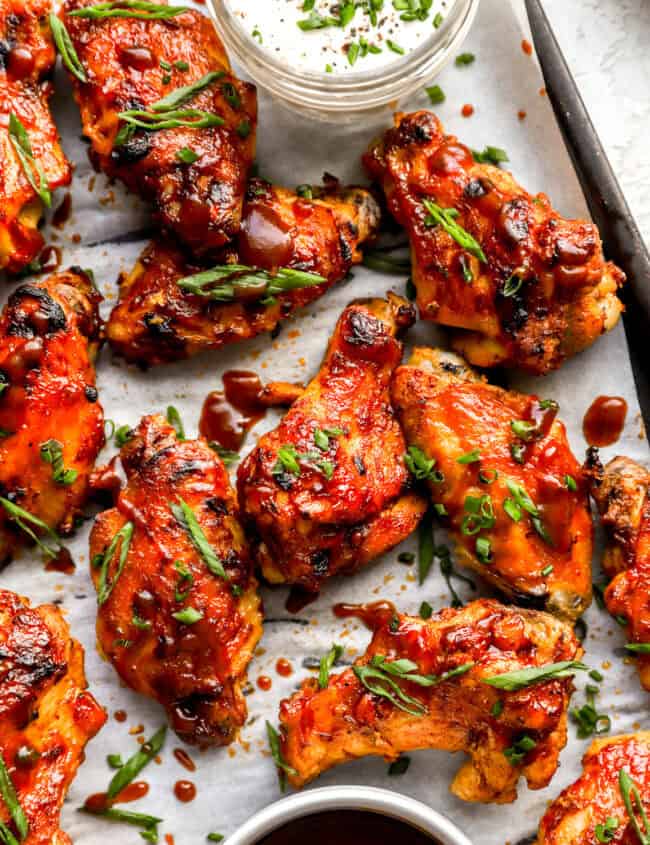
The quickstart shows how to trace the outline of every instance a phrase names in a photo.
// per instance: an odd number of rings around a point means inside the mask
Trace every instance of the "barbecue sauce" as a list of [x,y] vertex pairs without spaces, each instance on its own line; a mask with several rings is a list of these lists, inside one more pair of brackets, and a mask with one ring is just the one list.
[[341,618],[355,617],[359,619],[371,630],[375,630],[389,623],[397,614],[396,609],[392,603],[387,601],[377,601],[377,602],[362,604],[356,604],[338,603],[333,606],[333,612],[336,617]]
[[627,413],[627,402],[621,397],[599,396],[592,402],[583,419],[583,433],[586,440],[591,446],[603,447],[611,445],[619,439],[624,426]]
[[303,845],[307,841],[312,845],[330,845],[335,842],[339,845],[382,845],[386,843],[400,843],[400,845],[441,845],[438,840],[402,821],[372,812],[360,810],[337,810],[317,813],[293,820],[259,840],[258,845]]
[[259,399],[263,386],[258,375],[252,371],[232,370],[223,374],[223,391],[212,391],[206,398],[203,405],[199,427],[200,434],[210,441],[215,441],[228,450],[238,451],[241,446],[248,431],[265,416],[266,408]]

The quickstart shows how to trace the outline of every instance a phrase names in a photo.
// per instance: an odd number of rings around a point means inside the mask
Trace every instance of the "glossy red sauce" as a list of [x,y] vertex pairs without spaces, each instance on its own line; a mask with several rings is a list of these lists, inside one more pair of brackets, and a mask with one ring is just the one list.
[[223,374],[223,391],[213,391],[206,398],[203,405],[199,427],[200,434],[208,440],[217,442],[226,449],[238,451],[242,444],[247,432],[266,414],[266,407],[260,403],[259,397],[263,387],[258,375],[251,371],[231,370]]
[[67,192],[64,196],[62,201],[55,211],[52,218],[52,225],[58,228],[62,228],[69,219],[71,214],[72,206],[71,192]]
[[293,252],[293,243],[289,228],[278,214],[273,209],[263,205],[253,205],[242,221],[241,229],[238,240],[238,250],[241,263],[253,266],[271,269],[288,265]]
[[17,80],[25,79],[31,75],[35,66],[35,57],[28,47],[24,46],[15,46],[9,53],[7,61],[7,69],[10,76]]
[[627,402],[621,397],[598,396],[592,403],[583,418],[583,433],[585,438],[590,445],[599,447],[611,445],[619,439],[625,423],[627,412]]
[[524,38],[521,43],[522,51],[528,56],[532,55],[533,49],[531,42]]
[[190,756],[185,750],[180,748],[173,749],[174,756],[177,761],[181,765],[188,771],[193,772],[196,770],[196,766],[194,762]]
[[270,690],[272,686],[272,679],[265,675],[260,675],[257,680],[257,684],[258,688],[264,691]]
[[184,803],[189,803],[196,797],[197,791],[196,787],[192,782],[185,780],[178,780],[174,787],[174,794],[178,800]]
[[103,792],[93,794],[86,799],[84,806],[93,812],[100,813],[116,803],[129,803],[138,800],[146,795],[149,790],[149,785],[144,781],[136,781],[126,786],[114,799],[109,799],[107,793]]
[[375,630],[389,623],[392,618],[396,615],[396,608],[391,602],[385,601],[378,601],[373,603],[357,604],[339,603],[334,605],[332,609],[335,616],[339,618],[345,618],[352,617],[360,619],[370,630]]
[[285,658],[280,658],[276,663],[275,669],[278,674],[283,677],[288,677],[292,674],[293,670],[291,663]]
[[287,611],[294,614],[299,612],[318,598],[318,593],[309,592],[294,586],[291,589],[286,601],[285,606]]
[[94,495],[109,494],[114,500],[122,487],[122,479],[117,469],[119,459],[119,455],[115,455],[105,466],[99,468],[92,473],[91,478],[91,490]]
[[143,71],[154,67],[157,63],[154,54],[147,47],[141,47],[134,46],[121,49],[120,61],[123,66],[132,68],[139,71]]
[[75,563],[69,551],[64,547],[62,547],[57,554],[55,558],[48,560],[45,567],[46,571],[53,571],[68,575],[72,574],[75,570]]
[[474,112],[474,106],[470,104],[464,104],[461,110],[461,113],[463,117],[467,118],[472,116]]
[[116,721],[122,723],[126,722],[127,718],[127,714],[126,711],[122,710],[118,710],[114,713],[114,717]]
[[312,845],[330,845],[334,842],[344,845],[387,845],[391,843],[402,845],[440,845],[439,841],[401,821],[382,815],[363,810],[337,810],[317,813],[296,819],[270,833],[259,841],[259,845],[303,845],[308,842]]
[[42,251],[38,259],[40,266],[40,272],[44,273],[53,272],[58,269],[61,264],[62,256],[60,249],[53,245],[47,245]]
[[173,835],[168,833],[169,834],[165,834],[165,841],[166,845],[174,845],[174,839]]

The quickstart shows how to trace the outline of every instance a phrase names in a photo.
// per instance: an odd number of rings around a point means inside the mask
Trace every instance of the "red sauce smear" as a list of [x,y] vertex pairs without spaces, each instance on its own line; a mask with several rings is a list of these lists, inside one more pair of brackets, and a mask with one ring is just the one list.
[[589,445],[601,447],[611,445],[619,439],[625,423],[627,412],[627,402],[621,397],[598,396],[592,403],[583,418],[583,434]]
[[75,563],[70,553],[66,548],[62,547],[56,556],[56,557],[48,561],[45,567],[46,571],[53,571],[68,575],[72,574],[75,570]]
[[173,749],[173,754],[177,761],[186,769],[191,772],[196,771],[196,766],[193,760],[185,750],[180,748]]
[[306,591],[294,586],[291,589],[286,601],[285,606],[287,611],[294,614],[299,612],[318,598],[318,593],[314,593]]
[[242,221],[241,228],[238,239],[238,250],[241,263],[271,269],[286,265],[289,261],[293,252],[293,240],[289,228],[275,210],[264,205],[256,206],[254,203]]
[[521,43],[522,51],[528,56],[532,55],[533,50],[533,46],[527,39],[523,39]]
[[474,106],[470,104],[464,104],[461,110],[462,117],[468,118],[472,116],[474,112]]
[[127,718],[127,712],[123,710],[118,710],[114,713],[114,717],[116,721],[122,723],[126,722]]
[[280,658],[276,663],[276,671],[280,676],[284,677],[288,677],[292,674],[293,670],[291,663],[285,658]]
[[213,391],[206,398],[203,405],[199,427],[200,434],[208,440],[215,441],[226,449],[237,451],[242,445],[247,432],[265,415],[266,407],[258,400],[263,387],[258,375],[252,371],[232,370],[223,374],[223,391]]
[[52,272],[58,269],[62,260],[62,255],[60,249],[52,244],[44,248],[40,254],[38,261],[40,265],[40,272],[43,273]]
[[391,602],[385,601],[378,601],[373,603],[359,604],[338,603],[332,607],[335,617],[342,618],[354,617],[359,619],[371,630],[375,630],[388,624],[392,618],[396,615],[396,608]]
[[116,500],[122,486],[122,479],[118,471],[118,467],[119,455],[115,455],[106,465],[98,468],[91,474],[90,483],[91,491],[94,496],[101,498],[103,494],[107,494],[112,501]]
[[185,803],[191,802],[196,797],[197,791],[196,787],[192,782],[185,780],[178,780],[174,787],[174,793],[177,799],[182,802]]
[[257,684],[258,688],[264,691],[270,690],[272,686],[272,682],[271,678],[265,675],[260,675],[257,680]]
[[33,53],[26,46],[15,46],[9,53],[7,61],[7,69],[10,76],[17,80],[21,80],[27,78],[33,72],[35,65],[35,58]]
[[64,196],[62,201],[55,211],[52,218],[52,225],[57,228],[61,229],[70,218],[72,206],[72,200],[70,192],[67,192]]
[[157,64],[156,59],[151,50],[145,47],[134,47],[122,48],[120,55],[120,62],[125,67],[130,67],[138,71],[143,71],[153,67]]
[[165,834],[165,841],[166,845],[174,845],[174,838],[172,834]]
[[93,794],[86,799],[84,806],[93,812],[100,813],[116,803],[129,803],[140,799],[148,793],[149,789],[148,783],[144,781],[136,781],[126,786],[114,799],[109,799],[108,795],[104,792]]

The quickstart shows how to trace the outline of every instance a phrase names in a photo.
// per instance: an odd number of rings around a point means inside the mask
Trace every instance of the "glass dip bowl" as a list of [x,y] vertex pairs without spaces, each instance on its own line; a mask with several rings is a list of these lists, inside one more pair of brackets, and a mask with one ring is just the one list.
[[[431,35],[417,47],[384,66],[368,70],[349,70],[344,73],[311,72],[299,67],[292,66],[265,48],[245,28],[226,0],[208,0],[220,34],[230,55],[255,83],[295,111],[329,122],[354,121],[365,114],[378,112],[389,107],[394,110],[398,101],[429,83],[458,52],[474,20],[480,0],[455,0],[438,29],[431,26]],[[305,36],[297,29],[296,37]]]

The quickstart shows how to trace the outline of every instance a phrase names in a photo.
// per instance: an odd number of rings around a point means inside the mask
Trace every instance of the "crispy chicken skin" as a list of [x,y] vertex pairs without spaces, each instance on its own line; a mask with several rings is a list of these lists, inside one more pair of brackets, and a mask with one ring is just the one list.
[[[128,686],[159,701],[166,709],[174,731],[186,742],[199,745],[223,745],[232,742],[246,719],[247,709],[241,689],[252,654],[261,634],[261,608],[247,545],[237,518],[236,500],[224,465],[203,440],[178,441],[174,429],[160,416],[145,417],[120,453],[128,484],[119,493],[115,507],[98,515],[90,536],[91,571],[101,599],[101,567],[96,564],[121,529],[130,522],[134,529],[121,575],[118,562],[125,543],[120,541],[108,569],[108,584],[115,584],[107,599],[98,607],[97,632],[99,646]],[[225,570],[227,580],[211,570],[188,531],[170,509],[182,501],[188,505],[211,548]],[[182,621],[173,616],[189,609],[203,615],[196,621]]]
[[[631,643],[650,645],[650,471],[626,457],[616,457],[603,469],[594,450],[590,450],[587,465],[592,478],[592,493],[601,515],[601,521],[607,532],[609,542],[604,554],[603,565],[606,574],[611,580],[605,592],[605,601],[610,614],[627,619],[626,630]],[[642,686],[650,692],[650,653],[636,655]]]
[[37,256],[43,245],[43,239],[38,227],[44,205],[31,185],[13,145],[9,131],[9,117],[13,113],[25,128],[31,144],[34,161],[41,166],[51,190],[69,183],[71,176],[70,166],[60,146],[58,134],[49,110],[48,101],[53,87],[47,78],[55,65],[55,52],[47,18],[51,8],[50,0],[0,0],[0,270],[6,269],[11,273],[18,273]]
[[[103,411],[98,399],[93,363],[99,339],[98,303],[102,299],[82,270],[76,269],[52,275],[42,282],[23,284],[12,293],[0,318],[0,427],[4,435],[0,440],[0,494],[62,533],[70,533],[87,495],[89,478],[97,455],[104,444]],[[0,561],[6,562],[28,538],[0,507]],[[42,458],[41,446],[51,440],[57,440],[62,450],[63,470],[76,470],[76,478],[71,484],[55,480],[55,467]]]
[[129,360],[142,364],[157,364],[188,357],[206,348],[215,348],[271,330],[294,311],[318,298],[333,284],[345,278],[352,265],[361,262],[360,245],[374,236],[379,223],[379,208],[369,192],[356,187],[342,188],[332,179],[310,199],[302,198],[290,191],[257,179],[249,184],[241,231],[234,244],[235,254],[223,256],[224,263],[231,261],[272,271],[280,267],[288,267],[321,275],[327,280],[322,285],[303,287],[277,296],[274,303],[263,304],[257,299],[224,303],[185,291],[176,284],[179,279],[202,269],[189,262],[178,247],[159,238],[148,246],[131,273],[121,275],[120,298],[108,321],[107,336],[113,350]]
[[[31,608],[26,600],[9,591],[0,590],[0,753],[30,827],[22,845],[71,845],[71,840],[59,827],[59,815],[68,789],[84,756],[84,746],[99,731],[106,721],[106,714],[88,691],[84,671],[82,646],[72,637],[60,611],[52,605]],[[16,835],[4,803],[0,797],[0,819]]]
[[[87,19],[70,15],[71,11],[93,4],[95,0],[66,0],[64,20],[89,82],[83,83],[73,78],[76,99],[80,107],[84,133],[90,140],[93,163],[111,177],[116,177],[153,204],[158,222],[172,231],[196,253],[209,253],[222,246],[238,231],[247,176],[255,154],[255,134],[257,111],[255,87],[233,77],[224,47],[210,19],[193,10],[168,19],[148,21],[126,18]],[[223,74],[180,108],[200,110],[224,119],[223,125],[202,128],[182,127],[136,132],[125,144],[114,145],[122,123],[118,114],[131,110],[146,110],[173,91],[198,82],[211,72]],[[200,157],[190,165],[179,159],[178,153],[187,147]]]
[[[490,583],[518,602],[541,607],[567,620],[577,619],[591,602],[591,566],[593,530],[587,492],[580,466],[569,448],[564,425],[555,418],[557,407],[547,407],[535,397],[510,391],[485,383],[457,356],[434,349],[417,348],[408,363],[397,369],[392,382],[392,399],[409,445],[418,447],[444,476],[442,481],[437,476],[427,482],[433,503],[443,504],[447,514],[441,518],[456,542],[458,561],[478,572]],[[529,442],[520,439],[512,428],[513,421],[529,426]],[[519,485],[532,501],[527,512],[520,489],[517,496],[507,484]],[[483,536],[490,542],[487,557],[481,546]],[[481,500],[478,514],[471,507]]]
[[[601,739],[594,741],[583,758],[583,773],[577,781],[562,792],[549,808],[541,821],[537,845],[593,845],[599,841],[605,841],[620,845],[638,845],[639,840],[634,831],[619,788],[619,772],[624,768],[635,783],[644,799],[646,812],[650,813],[650,731]],[[609,818],[616,819],[619,824],[608,839],[597,839],[595,832],[597,825],[605,825]]]
[[[288,583],[315,594],[325,580],[337,574],[351,573],[400,542],[416,528],[427,506],[423,498],[409,489],[409,475],[404,464],[404,438],[389,402],[389,380],[402,355],[402,345],[395,336],[414,322],[413,308],[404,300],[390,293],[388,298],[354,302],[346,308],[339,319],[320,370],[274,431],[267,433],[239,467],[238,491],[241,510],[263,575],[270,583]],[[279,459],[289,450],[298,462],[293,470]],[[318,431],[331,433],[318,445]]]
[[[520,367],[536,374],[558,368],[566,358],[582,350],[616,324],[623,306],[615,294],[625,275],[613,264],[604,262],[598,230],[589,222],[565,219],[553,210],[545,194],[531,196],[516,183],[511,174],[491,165],[476,163],[470,150],[444,131],[439,119],[428,111],[396,116],[396,124],[363,156],[368,173],[383,186],[390,211],[410,236],[413,261],[413,275],[421,317],[454,328],[452,346],[475,365],[486,367],[501,364]],[[422,202],[428,198],[442,208],[458,211],[455,221],[481,245],[487,264],[468,252],[439,225],[427,225],[428,212]]]
[[[292,697],[280,703],[280,716],[283,758],[297,773],[288,780],[299,788],[332,766],[367,755],[378,755],[394,761],[402,752],[425,748],[467,752],[471,758],[459,769],[450,790],[465,801],[506,803],[515,800],[518,780],[523,774],[532,790],[547,786],[557,768],[559,753],[566,743],[566,712],[573,687],[571,678],[549,681],[514,692],[502,692],[481,682],[482,678],[560,661],[578,659],[583,652],[570,627],[546,613],[509,608],[491,600],[478,600],[459,610],[444,609],[427,621],[406,615],[383,615],[365,654],[355,665],[366,665],[374,655],[383,655],[390,661],[407,658],[418,665],[417,673],[440,675],[471,662],[475,665],[467,672],[427,688],[401,680],[401,688],[427,708],[424,715],[412,715],[396,707],[392,702],[367,690],[351,668],[330,677],[326,689],[320,689],[317,678],[309,678]],[[503,753],[526,734],[537,744],[513,765]],[[503,707],[500,716],[491,715],[498,699]]]

